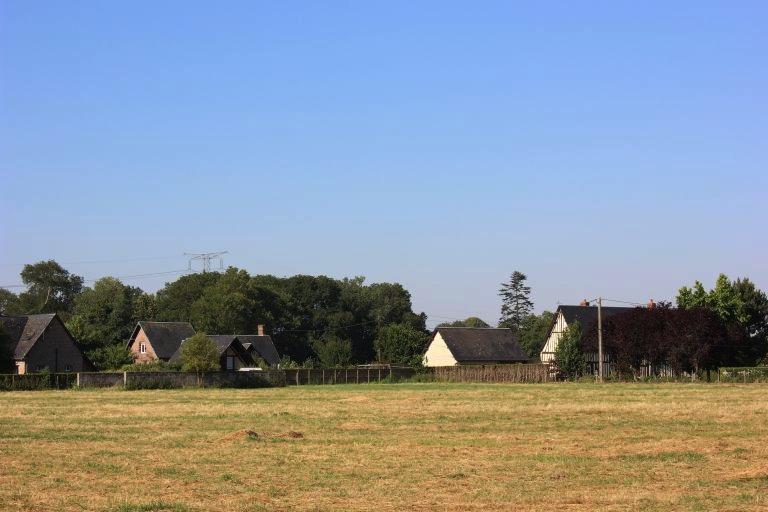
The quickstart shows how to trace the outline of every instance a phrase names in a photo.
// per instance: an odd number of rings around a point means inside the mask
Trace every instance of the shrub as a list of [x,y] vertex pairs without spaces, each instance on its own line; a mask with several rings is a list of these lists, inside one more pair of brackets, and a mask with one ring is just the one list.
[[200,373],[211,371],[217,371],[220,369],[219,352],[215,343],[204,333],[200,332],[185,341],[181,347],[182,370]]
[[123,365],[120,369],[120,371],[135,372],[173,372],[181,370],[181,365],[177,363],[171,363],[159,360],[143,363],[136,363]]
[[573,380],[577,379],[586,372],[586,361],[581,346],[581,330],[578,322],[575,322],[564,330],[559,341],[556,349],[554,362],[558,372],[558,377],[566,379]]

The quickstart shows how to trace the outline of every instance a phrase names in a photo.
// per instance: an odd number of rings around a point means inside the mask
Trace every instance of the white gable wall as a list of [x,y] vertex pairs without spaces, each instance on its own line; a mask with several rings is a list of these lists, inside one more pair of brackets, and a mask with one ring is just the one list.
[[457,364],[457,361],[447,346],[440,333],[438,332],[430,344],[424,356],[423,361],[424,366],[432,367],[445,366],[452,366]]
[[562,334],[567,327],[567,324],[562,313],[558,312],[555,324],[540,354],[540,358],[543,363],[547,363],[553,360],[555,351],[562,336]]

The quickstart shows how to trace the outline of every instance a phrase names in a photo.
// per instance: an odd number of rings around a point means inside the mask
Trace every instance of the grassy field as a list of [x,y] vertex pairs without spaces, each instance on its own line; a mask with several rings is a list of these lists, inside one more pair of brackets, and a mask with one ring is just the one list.
[[768,385],[642,384],[447,385],[431,384],[383,384],[251,390],[73,391],[0,393],[0,510],[104,510],[108,511],[415,510],[767,510],[768,502]]

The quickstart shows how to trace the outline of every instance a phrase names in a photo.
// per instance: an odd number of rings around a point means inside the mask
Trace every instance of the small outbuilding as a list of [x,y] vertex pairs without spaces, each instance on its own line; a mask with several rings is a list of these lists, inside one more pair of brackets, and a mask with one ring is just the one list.
[[529,362],[529,358],[518,342],[518,336],[509,328],[475,328],[453,327],[438,327],[433,331],[428,348],[423,358],[423,365],[431,367],[462,365],[491,364],[525,363]]
[[0,324],[11,340],[17,374],[23,374],[40,371],[61,372],[76,372],[89,371],[94,368],[57,314],[37,314],[21,316],[0,316]]

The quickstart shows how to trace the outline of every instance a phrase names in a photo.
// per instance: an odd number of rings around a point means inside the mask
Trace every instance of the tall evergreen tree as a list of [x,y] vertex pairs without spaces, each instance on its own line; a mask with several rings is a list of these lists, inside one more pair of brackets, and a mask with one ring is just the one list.
[[502,283],[499,294],[502,299],[501,314],[499,322],[499,327],[508,327],[520,332],[525,318],[532,314],[533,307],[533,303],[530,299],[530,287],[525,284],[528,276],[518,271],[514,271],[512,274],[508,283]]

